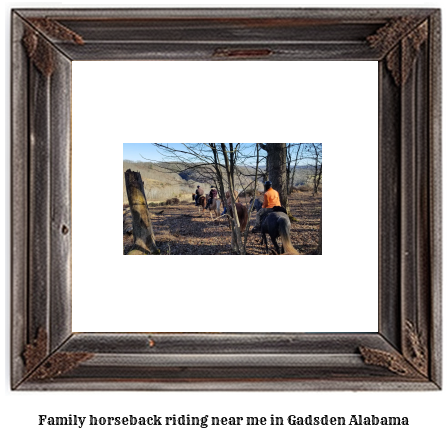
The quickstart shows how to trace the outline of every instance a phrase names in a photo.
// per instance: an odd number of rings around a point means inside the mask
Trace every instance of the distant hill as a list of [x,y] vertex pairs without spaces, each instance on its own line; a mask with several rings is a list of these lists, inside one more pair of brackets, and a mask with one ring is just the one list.
[[[184,200],[191,198],[191,194],[195,192],[197,185],[201,185],[207,193],[214,181],[206,175],[214,173],[211,167],[204,166],[196,167],[192,164],[189,169],[184,170],[184,166],[174,162],[164,163],[158,165],[148,162],[123,160],[123,203],[128,203],[125,185],[124,172],[129,169],[140,172],[142,178],[144,183],[146,198],[148,202],[161,202],[174,197]],[[240,192],[252,182],[254,178],[254,169],[246,167],[240,167],[239,169],[243,175],[237,177],[235,183],[237,192]],[[295,178],[295,185],[302,185],[309,182],[310,167],[306,165],[303,166],[297,166]],[[258,190],[262,190],[262,183],[258,180]],[[265,170],[262,167],[260,171]]]
[[148,162],[134,162],[127,160],[123,160],[123,203],[127,203],[127,197],[124,174],[127,169],[140,172],[142,178],[144,183],[146,197],[147,201],[163,201],[167,199],[175,197],[182,198],[190,197],[199,183],[194,180],[185,181],[178,173],[170,172],[160,167]]

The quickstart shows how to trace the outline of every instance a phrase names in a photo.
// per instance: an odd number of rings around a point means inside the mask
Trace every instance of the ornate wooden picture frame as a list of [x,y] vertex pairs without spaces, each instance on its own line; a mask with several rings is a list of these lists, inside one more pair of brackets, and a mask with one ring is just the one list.
[[[12,359],[11,388],[25,390],[221,390],[424,390],[441,389],[441,36],[440,9],[171,9],[98,10],[26,9],[12,11]],[[213,61],[249,60],[378,60],[379,92],[379,327],[378,333],[184,333],[72,333],[71,325],[71,62],[75,60],[155,60],[160,59]]]

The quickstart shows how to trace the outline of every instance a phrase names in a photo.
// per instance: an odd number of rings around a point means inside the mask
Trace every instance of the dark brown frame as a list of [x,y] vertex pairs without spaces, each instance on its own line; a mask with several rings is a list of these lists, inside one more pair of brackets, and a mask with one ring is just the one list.
[[[12,11],[12,362],[11,385],[13,389],[154,390],[192,389],[259,390],[425,390],[441,388],[441,62],[440,9],[243,9],[25,10]],[[71,60],[180,59],[227,61],[232,59],[261,60],[378,60],[379,90],[379,236],[379,333],[317,333],[217,333],[71,333]]]

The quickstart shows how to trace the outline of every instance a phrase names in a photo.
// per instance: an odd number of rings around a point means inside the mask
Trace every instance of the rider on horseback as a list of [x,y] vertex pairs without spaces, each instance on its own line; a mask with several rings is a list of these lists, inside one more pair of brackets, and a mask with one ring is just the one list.
[[264,183],[264,201],[261,209],[257,212],[256,217],[256,222],[255,226],[252,230],[253,234],[259,232],[261,228],[261,220],[264,219],[267,214],[273,211],[273,207],[277,206],[281,206],[279,195],[277,191],[272,188],[272,184],[269,180]]
[[[223,216],[225,215],[227,211],[227,207],[231,206],[231,195],[229,190],[225,193],[226,201],[226,205],[224,208],[224,210],[221,216]],[[233,194],[235,202],[238,202],[238,197],[239,195],[237,191],[235,190],[234,189]]]
[[204,195],[204,190],[199,186],[197,186],[197,188],[195,192],[196,193],[195,198],[195,204],[196,206],[200,205],[198,203],[199,198]]
[[217,189],[213,186],[211,186],[211,188],[208,201],[206,206],[205,209],[208,209],[211,204],[212,204],[213,200],[213,199],[217,199],[218,195]]

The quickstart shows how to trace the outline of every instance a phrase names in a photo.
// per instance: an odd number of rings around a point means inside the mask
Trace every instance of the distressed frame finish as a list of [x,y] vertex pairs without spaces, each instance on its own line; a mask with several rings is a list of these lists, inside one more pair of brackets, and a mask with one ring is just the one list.
[[[433,9],[252,9],[24,10],[12,11],[12,360],[11,387],[24,390],[52,389],[201,390],[425,390],[441,388],[441,113],[440,10]],[[71,333],[71,60],[110,60],[149,59],[229,61],[235,59],[280,61],[285,60],[378,60],[379,90],[379,257],[379,333],[330,333],[314,334],[292,333],[184,333]]]

